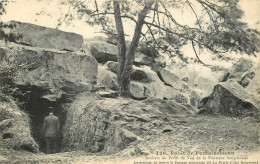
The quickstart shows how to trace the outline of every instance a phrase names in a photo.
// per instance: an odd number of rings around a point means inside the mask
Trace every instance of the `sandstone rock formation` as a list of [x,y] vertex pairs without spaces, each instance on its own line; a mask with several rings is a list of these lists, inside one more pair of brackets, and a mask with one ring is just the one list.
[[242,76],[241,80],[237,82],[243,87],[246,88],[250,83],[255,76],[255,72],[250,72]]
[[117,62],[112,61],[108,61],[107,63],[106,61],[106,66],[108,69],[116,74],[117,72]]
[[101,152],[107,154],[112,154],[118,152],[131,145],[133,141],[143,140],[143,139],[149,132],[154,134],[161,133],[162,128],[166,125],[158,124],[158,122],[166,122],[168,115],[180,115],[195,114],[195,109],[191,106],[187,105],[183,105],[174,101],[167,101],[155,99],[148,99],[143,101],[139,101],[119,98],[115,99],[103,99],[90,93],[83,93],[78,95],[76,100],[68,106],[64,108],[68,111],[66,122],[63,128],[64,138],[63,140],[64,150],[84,150],[90,152]]
[[104,86],[106,90],[110,90],[109,89],[117,91],[118,88],[117,77],[115,73],[108,70],[108,68],[105,64],[104,66],[98,65],[98,72],[97,79],[98,83],[100,83]]
[[41,87],[47,90],[47,94],[53,94],[55,99],[61,98],[62,92],[68,92],[68,90],[80,91],[85,90],[92,90],[91,85],[95,84],[97,80],[97,64],[94,58],[90,54],[86,54],[73,52],[52,50],[18,45],[9,43],[8,46],[4,46],[0,48],[1,58],[0,64],[15,68],[15,84],[20,85],[31,85]]
[[214,88],[213,92],[207,99],[207,100],[200,113],[205,113],[210,114],[208,113],[219,114],[229,116],[239,117],[240,118],[247,117],[251,117],[255,118],[259,120],[260,118],[260,103],[258,99],[253,95],[249,93],[246,92],[243,87],[233,80],[229,80],[229,81],[222,83],[217,84]]
[[145,90],[146,88],[141,84],[137,82],[132,81],[130,84],[130,94],[132,98],[138,100],[142,100],[147,98],[145,95]]
[[[102,63],[103,64],[110,61],[117,61],[118,50],[116,45],[108,43],[106,39],[101,37],[96,37],[92,39],[86,39],[84,42],[83,47],[83,51],[87,51],[90,50],[93,56],[94,56],[98,63]],[[135,54],[134,65],[145,65],[153,67],[165,67],[166,65],[166,61],[165,57],[161,55],[154,49],[142,46],[144,47],[138,47]]]
[[[167,60],[153,48],[142,44],[137,49],[130,84],[130,94],[133,99],[126,99],[118,98],[117,69],[117,58],[118,52],[115,42],[102,38],[95,38],[91,40],[85,40],[82,48],[80,44],[82,37],[75,34],[68,33],[24,23],[17,24],[11,33],[19,36],[12,41],[23,45],[12,43],[0,45],[0,64],[8,67],[15,68],[14,83],[22,90],[31,91],[30,96],[24,98],[29,101],[25,109],[33,118],[33,132],[38,134],[36,140],[40,138],[41,123],[49,105],[54,106],[61,121],[63,128],[62,151],[83,150],[90,152],[99,152],[110,154],[121,151],[136,141],[142,140],[148,134],[153,134],[171,132],[171,127],[166,127],[165,122],[170,121],[169,115],[184,116],[193,114],[197,111],[195,107],[203,108],[200,113],[218,113],[238,117],[257,116],[258,103],[235,82],[222,83],[215,86],[217,82],[217,76],[213,78],[191,68],[185,68],[176,72],[164,68]],[[37,153],[38,148],[30,135],[28,122],[21,119],[28,118],[25,114],[16,109],[18,116],[12,114],[12,118],[5,118],[0,124],[2,138],[7,141],[13,138],[22,143],[20,147]],[[9,127],[10,122],[14,116],[25,129],[25,132],[18,135],[9,132],[15,126]],[[250,64],[242,62],[234,67],[234,71],[240,71],[240,65],[244,66],[241,72],[250,69]],[[29,39],[35,35],[35,30],[39,30],[43,37],[37,42]],[[9,104],[0,104],[0,111],[9,111]],[[34,31],[23,34],[23,30],[35,27]],[[202,96],[214,88],[214,92],[206,98]],[[134,148],[136,154],[142,154],[142,150]],[[66,41],[74,42],[73,49]],[[57,42],[52,41],[54,35],[57,37]],[[82,52],[69,52],[81,49]],[[51,43],[45,43],[42,38],[48,41]],[[26,136],[28,140],[24,140],[22,136]],[[53,36],[49,36],[52,32]]]
[[166,84],[164,85],[168,85],[172,87],[177,90],[185,92],[186,91],[189,89],[187,84],[177,76],[173,73],[165,69],[160,69],[157,71],[158,77]]
[[147,83],[151,82],[151,80],[144,70],[138,69],[134,69],[131,75],[130,80],[133,81],[137,81],[145,83]]
[[[134,66],[133,71],[131,77],[131,86],[130,90],[132,98],[141,100],[147,98],[155,98],[164,99],[175,100],[179,102],[181,101],[184,103],[189,102],[188,89],[188,85],[173,74],[165,70],[160,72],[168,72],[163,74],[164,78],[168,80],[172,85],[167,85],[163,79],[159,78],[158,74],[150,67],[146,66],[140,66],[138,67]],[[108,89],[117,90],[117,82],[116,77],[115,70],[117,63],[111,61],[102,66],[99,66],[98,81],[100,83]],[[172,78],[166,76],[171,75],[177,78],[171,82]]]
[[115,45],[109,44],[105,42],[97,41],[92,41],[89,43],[84,43],[88,45],[85,47],[89,47],[90,50],[92,54],[99,63],[106,63],[108,61],[117,61],[117,57],[118,53],[117,47]]
[[83,42],[83,38],[82,36],[78,34],[65,32],[55,29],[45,27],[32,24],[15,21],[11,21],[6,24],[8,24],[12,26],[12,28],[7,29],[4,31],[8,31],[9,39],[9,41],[14,42],[20,44],[29,45],[29,46],[45,48],[61,50],[76,51],[80,50],[82,46]]
[[31,125],[30,124],[30,119],[27,114],[26,114],[20,110],[19,109],[15,102],[9,97],[0,93],[0,143],[0,147],[12,148],[18,150],[24,150],[36,153],[40,151],[38,146],[32,137],[32,135],[30,129]]

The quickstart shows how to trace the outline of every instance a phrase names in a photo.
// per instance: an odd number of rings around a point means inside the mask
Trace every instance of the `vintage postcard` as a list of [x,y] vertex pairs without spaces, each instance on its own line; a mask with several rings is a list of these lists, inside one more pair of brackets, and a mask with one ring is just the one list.
[[109,0],[1,0],[0,6],[0,163],[97,163],[162,164],[260,164],[260,0]]

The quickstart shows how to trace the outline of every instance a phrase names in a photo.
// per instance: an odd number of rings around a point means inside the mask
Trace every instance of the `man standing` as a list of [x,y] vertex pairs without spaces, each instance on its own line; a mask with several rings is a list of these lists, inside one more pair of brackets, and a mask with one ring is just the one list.
[[47,116],[44,118],[43,131],[46,143],[46,153],[48,154],[52,153],[56,153],[57,151],[57,140],[59,133],[59,121],[58,117],[53,114],[53,109],[52,107],[48,107],[52,110],[51,111],[48,116]]

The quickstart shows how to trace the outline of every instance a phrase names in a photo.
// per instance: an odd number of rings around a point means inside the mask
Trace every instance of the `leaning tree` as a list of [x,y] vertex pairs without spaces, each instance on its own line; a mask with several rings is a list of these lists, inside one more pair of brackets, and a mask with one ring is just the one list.
[[[196,57],[198,61],[206,66],[208,66],[200,60],[196,49],[206,49],[210,51],[219,58],[226,58],[231,51],[239,53],[245,53],[249,55],[253,55],[260,50],[259,31],[248,28],[247,24],[242,22],[243,11],[239,7],[239,0],[148,0],[109,0],[105,1],[97,0],[67,0],[61,2],[61,5],[69,6],[68,11],[60,20],[59,25],[63,22],[69,22],[77,17],[92,25],[101,25],[103,32],[110,36],[117,38],[118,54],[118,69],[117,73],[119,93],[120,97],[129,97],[130,78],[136,50],[140,42],[144,42],[149,47],[153,47],[158,50],[161,50],[171,56],[177,56],[185,60],[180,50],[181,47],[188,44],[192,46]],[[135,25],[132,39],[129,48],[126,47],[126,42],[125,37],[126,35],[123,23],[131,22]],[[188,18],[193,24],[185,22],[181,22],[178,18],[179,13],[183,14],[184,19],[188,12],[194,16]]]

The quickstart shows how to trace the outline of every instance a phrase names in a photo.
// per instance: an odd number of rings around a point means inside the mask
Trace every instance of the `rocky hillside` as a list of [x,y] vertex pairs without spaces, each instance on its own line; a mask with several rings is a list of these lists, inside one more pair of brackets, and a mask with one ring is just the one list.
[[[72,151],[83,150],[87,152],[107,154],[119,153],[139,142],[146,140],[146,136],[151,135],[155,136],[159,133],[173,132],[173,124],[166,126],[175,121],[175,118],[195,117],[197,113],[220,115],[238,118],[249,118],[253,120],[259,120],[259,101],[256,97],[258,91],[253,84],[259,81],[258,69],[252,61],[242,58],[230,68],[215,72],[210,69],[208,75],[203,74],[204,70],[198,71],[186,67],[180,68],[176,71],[168,68],[166,64],[166,58],[155,49],[144,44],[140,44],[136,51],[130,86],[131,99],[118,99],[116,74],[117,70],[117,49],[116,44],[105,38],[84,39],[80,35],[43,27],[31,24],[11,21],[13,28],[8,31],[6,40],[0,40],[0,55],[1,75],[6,74],[5,70],[12,70],[12,86],[22,94],[18,95],[10,95],[14,97],[3,96],[8,99],[15,99],[24,103],[18,107],[15,101],[2,101],[0,108],[1,115],[0,134],[3,141],[0,146],[6,148],[18,148],[14,146],[9,147],[3,143],[21,143],[18,147],[32,152],[45,151],[44,139],[41,133],[43,120],[48,113],[48,107],[53,106],[61,122],[62,132],[60,147],[61,151]],[[20,128],[25,129],[20,138],[15,132],[16,124],[22,124]],[[1,81],[2,88],[6,87]],[[5,76],[1,76],[2,81]],[[255,138],[260,137],[255,134]]]

